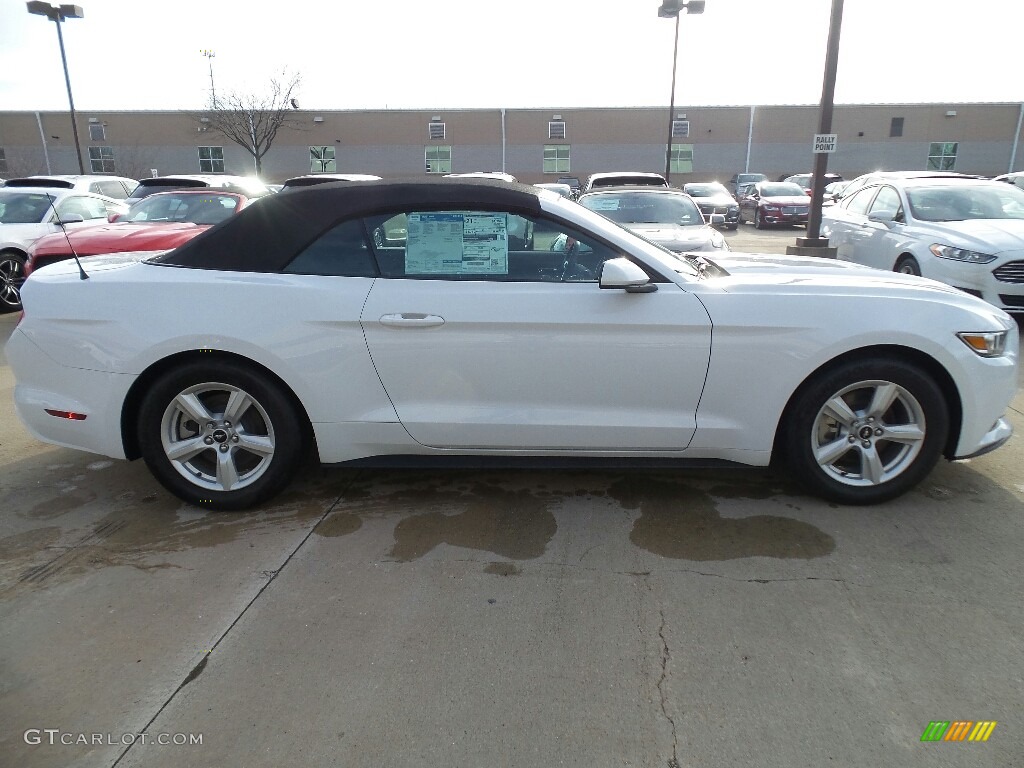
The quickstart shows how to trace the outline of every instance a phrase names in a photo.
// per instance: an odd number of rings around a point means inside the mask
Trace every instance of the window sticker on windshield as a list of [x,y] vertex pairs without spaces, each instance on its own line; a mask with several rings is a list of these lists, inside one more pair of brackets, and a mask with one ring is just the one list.
[[447,213],[410,213],[408,217],[405,268],[405,275],[428,274],[485,274],[508,275],[508,244],[506,215],[487,213]]
[[620,202],[618,198],[611,197],[609,198],[600,198],[600,197],[589,202],[587,207],[591,210],[596,211],[611,211],[618,210]]

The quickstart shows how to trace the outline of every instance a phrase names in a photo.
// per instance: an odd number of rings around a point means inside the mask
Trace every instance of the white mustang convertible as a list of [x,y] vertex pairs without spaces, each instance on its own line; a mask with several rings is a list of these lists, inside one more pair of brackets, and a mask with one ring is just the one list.
[[865,504],[891,499],[919,482],[939,460],[970,457],[1000,446],[1012,433],[1004,413],[1017,387],[1018,326],[1004,312],[956,289],[921,278],[814,258],[674,254],[547,190],[495,181],[439,178],[435,181],[331,183],[268,197],[174,251],[147,260],[124,254],[87,260],[88,280],[72,260],[35,271],[23,287],[24,314],[5,351],[15,374],[17,411],[28,428],[43,441],[118,458],[143,458],[160,483],[189,503],[237,510],[260,503],[284,489],[308,448],[323,462],[402,466],[432,463],[651,466],[733,464],[764,466],[778,459],[813,493],[842,503]]

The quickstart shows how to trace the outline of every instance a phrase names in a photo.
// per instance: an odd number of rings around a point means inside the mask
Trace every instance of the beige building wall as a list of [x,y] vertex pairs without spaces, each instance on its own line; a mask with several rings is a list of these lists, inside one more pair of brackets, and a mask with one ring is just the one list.
[[[599,109],[554,109],[403,110],[332,111],[296,110],[264,159],[264,178],[270,182],[311,172],[309,147],[334,147],[337,172],[376,173],[385,177],[422,176],[427,146],[450,146],[452,172],[505,170],[526,182],[552,181],[563,173],[545,174],[543,163],[545,145],[569,145],[570,175],[583,179],[592,172],[612,170],[664,171],[670,117],[667,107]],[[875,169],[925,169],[932,142],[957,143],[956,171],[993,175],[1009,171],[1016,140],[1015,171],[1024,167],[1024,136],[1020,136],[1021,103],[961,104],[842,105],[836,106],[832,130],[838,134],[838,148],[829,159],[829,169],[849,177]],[[672,140],[693,148],[692,172],[673,175],[673,182],[727,178],[743,170],[763,172],[773,177],[812,169],[811,141],[819,120],[817,105],[729,106],[679,106],[674,116],[689,123],[689,137]],[[118,173],[135,177],[199,172],[199,146],[223,146],[226,173],[252,173],[253,157],[201,123],[197,114],[170,111],[145,112],[78,112],[78,127],[83,156],[89,172],[89,147],[112,147]],[[0,176],[49,172],[78,172],[68,112],[0,112]],[[565,139],[548,138],[550,121],[565,122]],[[429,124],[444,123],[444,138],[430,139]],[[902,136],[892,136],[893,118],[902,118]],[[102,138],[90,137],[90,125],[103,125]]]

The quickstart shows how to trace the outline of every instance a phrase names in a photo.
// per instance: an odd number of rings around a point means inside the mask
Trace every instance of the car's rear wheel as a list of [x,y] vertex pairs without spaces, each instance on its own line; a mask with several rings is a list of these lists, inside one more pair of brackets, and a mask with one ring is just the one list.
[[24,269],[26,260],[25,255],[15,251],[8,250],[0,253],[0,313],[7,313],[21,310],[21,288],[25,279]]
[[303,422],[290,398],[269,378],[251,369],[221,361],[189,363],[168,373],[152,387],[142,403],[138,423],[138,437],[142,455],[153,474],[171,492],[193,505],[237,511],[259,504],[284,489],[302,459],[307,442]]
[[890,500],[914,486],[933,469],[948,436],[949,418],[945,398],[934,380],[916,366],[895,360],[878,358],[844,364],[810,382],[792,401],[785,425],[785,454],[794,476],[812,492],[843,504],[869,504]]
[[894,271],[904,274],[919,276],[921,275],[920,267],[916,259],[910,256],[902,256],[897,262],[894,268]]

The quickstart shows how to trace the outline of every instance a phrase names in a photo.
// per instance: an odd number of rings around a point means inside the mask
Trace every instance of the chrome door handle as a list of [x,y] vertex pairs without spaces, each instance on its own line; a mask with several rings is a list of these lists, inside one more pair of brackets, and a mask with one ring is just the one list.
[[403,328],[421,328],[438,327],[444,324],[444,318],[440,316],[421,313],[394,313],[392,314],[386,314],[380,317],[379,322],[383,325],[388,327]]

